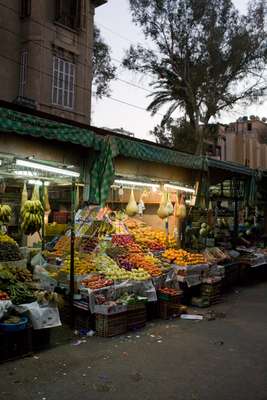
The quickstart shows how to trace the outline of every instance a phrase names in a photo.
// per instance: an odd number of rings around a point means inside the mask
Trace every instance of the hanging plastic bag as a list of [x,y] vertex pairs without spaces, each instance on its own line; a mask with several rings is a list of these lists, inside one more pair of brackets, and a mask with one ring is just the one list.
[[163,192],[162,195],[160,204],[159,208],[157,212],[157,215],[162,219],[164,219],[168,217],[169,216],[169,212],[167,206],[167,192]]
[[134,195],[133,188],[131,191],[130,198],[128,204],[126,208],[126,214],[129,216],[133,216],[137,214],[138,212],[138,208]]

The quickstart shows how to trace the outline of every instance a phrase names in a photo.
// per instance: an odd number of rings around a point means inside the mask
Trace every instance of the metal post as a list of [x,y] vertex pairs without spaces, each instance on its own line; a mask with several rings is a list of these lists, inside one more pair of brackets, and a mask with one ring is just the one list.
[[42,179],[42,184],[40,188],[40,200],[43,208],[42,225],[41,229],[42,241],[42,252],[45,248],[45,208],[44,191],[44,182]]
[[75,244],[75,195],[76,186],[75,188],[75,181],[73,178],[72,182],[71,193],[71,232],[70,253],[70,296],[71,316],[71,320],[72,326],[74,323],[74,309],[73,305],[74,295],[74,280],[75,264],[74,260]]
[[238,216],[238,197],[237,186],[237,182],[235,178],[233,182],[234,186],[234,248],[236,248],[238,236],[239,214]]

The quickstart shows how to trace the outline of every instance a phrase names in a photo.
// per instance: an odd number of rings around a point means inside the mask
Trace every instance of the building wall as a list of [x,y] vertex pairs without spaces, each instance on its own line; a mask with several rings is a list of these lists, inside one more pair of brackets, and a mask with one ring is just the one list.
[[252,168],[265,169],[267,168],[267,144],[263,143],[264,139],[266,140],[267,136],[267,124],[258,120],[250,120],[246,121],[239,121],[229,124],[225,132],[226,150],[226,155],[225,160],[239,163],[245,165],[247,165]]
[[[23,97],[34,100],[36,104],[36,109],[80,122],[90,123],[92,68],[93,26],[95,7],[92,0],[82,0],[81,27],[78,31],[67,27],[55,21],[55,0],[37,0],[31,1],[31,16],[21,19],[20,14],[19,0],[3,0],[4,7],[0,5],[0,21],[1,33],[0,56],[0,71],[1,99],[8,101],[14,101],[19,95],[20,59],[22,51],[26,50],[28,55],[26,74],[26,83]],[[55,55],[75,64],[75,89],[74,106],[72,110],[67,109],[62,106],[52,104],[52,93],[53,59]]]

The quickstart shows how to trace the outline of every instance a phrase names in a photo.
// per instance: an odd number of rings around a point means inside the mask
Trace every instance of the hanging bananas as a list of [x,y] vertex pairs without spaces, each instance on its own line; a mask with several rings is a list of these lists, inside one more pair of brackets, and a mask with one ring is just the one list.
[[4,225],[9,223],[12,216],[12,211],[10,206],[6,205],[0,205],[0,224],[2,224]]
[[35,232],[39,232],[42,226],[44,213],[44,210],[40,201],[38,200],[27,200],[24,204],[24,206],[21,213],[22,221],[21,228],[23,232],[27,235],[31,235],[35,233]]

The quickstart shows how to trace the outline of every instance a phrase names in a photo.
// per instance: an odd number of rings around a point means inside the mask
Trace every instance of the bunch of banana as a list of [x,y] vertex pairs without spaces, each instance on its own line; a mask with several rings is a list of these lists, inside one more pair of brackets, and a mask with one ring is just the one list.
[[0,224],[4,224],[4,225],[9,223],[12,215],[12,211],[10,206],[6,205],[0,205]]
[[107,235],[111,235],[111,234],[115,233],[115,228],[109,222],[105,221],[94,221],[86,233],[86,235],[90,237],[94,237],[98,236],[99,237]]
[[21,227],[23,232],[27,235],[31,235],[35,233],[36,232],[40,231],[43,221],[44,210],[40,201],[38,200],[27,200],[24,204],[24,206],[21,213],[22,221]]

